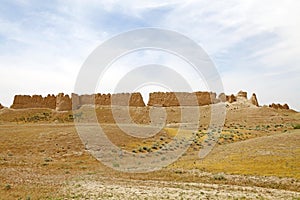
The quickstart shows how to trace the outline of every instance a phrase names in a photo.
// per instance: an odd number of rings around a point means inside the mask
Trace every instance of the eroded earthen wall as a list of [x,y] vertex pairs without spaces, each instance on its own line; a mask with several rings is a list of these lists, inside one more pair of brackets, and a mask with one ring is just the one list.
[[10,107],[15,109],[30,108],[48,108],[55,109],[56,107],[56,97],[53,95],[48,95],[47,97],[43,97],[40,95],[32,95],[34,96],[26,95],[16,95],[14,98],[13,105]]
[[200,106],[207,105],[218,102],[219,101],[216,97],[216,93],[208,92],[197,92],[193,93],[183,92],[153,92],[155,93],[150,93],[149,98],[148,105],[151,106],[160,106],[164,107],[177,106]]
[[56,100],[56,110],[59,111],[67,111],[72,110],[72,101],[70,97],[68,96],[70,95],[65,95],[62,93],[61,93],[57,95]]
[[282,104],[284,105],[278,104],[273,103],[268,106],[275,109],[289,109],[289,106],[286,104]]
[[[77,109],[84,105],[99,105],[103,106],[107,105],[128,106],[142,107],[145,106],[141,93],[131,93],[109,94],[100,94],[82,95],[72,94],[71,96],[61,93],[56,96],[52,95],[48,95],[47,97],[43,97],[40,95],[35,95],[31,96],[27,95],[16,95],[13,104],[11,108],[17,109],[28,108],[46,108],[55,109],[58,111],[65,111],[74,109]],[[221,92],[217,99],[216,93],[210,92],[196,92],[192,93],[184,92],[155,92],[149,94],[148,106],[160,106],[164,107],[179,106],[202,106],[226,101],[232,103],[236,101],[241,98],[247,98],[247,92],[240,91],[236,96],[232,94],[228,96]],[[269,106],[277,109],[289,109],[287,104],[282,105],[278,104],[273,104]],[[249,101],[254,105],[258,106],[257,98],[255,94],[253,94]]]
[[83,105],[89,105],[87,104],[94,105],[109,105],[130,106],[141,107],[145,106],[142,96],[140,93],[130,93],[110,94],[101,94],[97,93],[99,94],[85,95],[79,95],[81,96],[74,94],[72,96],[73,104],[77,104],[77,108]]
[[71,96],[61,93],[56,96],[52,95],[48,95],[47,97],[43,97],[40,95],[32,95],[34,96],[26,95],[17,95],[14,97],[14,101],[11,107],[15,109],[32,108],[46,108],[55,109],[58,111],[63,111],[72,110],[72,104],[74,109],[78,109],[83,105],[106,105],[133,106],[140,107],[145,106],[141,93],[135,93],[129,94],[131,93],[113,94],[114,95],[108,94],[102,94],[82,95],[78,95],[73,93]]
[[257,98],[255,93],[253,93],[250,99],[251,103],[256,106],[259,106]]

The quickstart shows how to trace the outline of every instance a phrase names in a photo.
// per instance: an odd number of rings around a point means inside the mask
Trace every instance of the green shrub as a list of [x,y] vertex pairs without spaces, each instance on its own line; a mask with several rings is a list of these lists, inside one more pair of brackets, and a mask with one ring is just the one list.
[[292,126],[294,127],[292,128],[296,129],[300,129],[300,124],[297,124]]
[[53,161],[52,158],[44,158],[44,161],[47,162],[52,162]]
[[119,167],[121,166],[117,163],[113,163],[113,167],[116,167],[114,168]]
[[219,174],[215,174],[213,177],[214,180],[226,180],[225,176],[223,176],[225,175],[221,173]]
[[11,189],[11,185],[10,184],[6,184],[5,186],[5,190],[10,190]]
[[145,145],[143,148],[144,151],[147,151],[148,149]]

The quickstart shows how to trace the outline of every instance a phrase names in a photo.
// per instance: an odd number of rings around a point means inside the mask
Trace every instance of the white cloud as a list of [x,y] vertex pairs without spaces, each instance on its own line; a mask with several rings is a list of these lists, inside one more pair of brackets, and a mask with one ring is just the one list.
[[[128,76],[127,80],[128,86],[134,83],[140,83],[142,80],[148,83],[154,85],[166,83],[166,79],[171,80],[169,85],[165,85],[174,91],[182,91],[184,87],[184,89],[189,91],[196,90],[209,90],[207,86],[205,81],[201,75],[197,73],[191,65],[184,60],[172,54],[159,50],[138,50],[140,51],[135,51],[116,60],[111,64],[107,70],[100,79],[97,91],[102,93],[106,91],[113,92],[118,89],[117,87],[121,79]],[[180,85],[181,81],[167,75],[168,72],[180,75],[187,83],[191,89],[187,89],[187,87]],[[130,73],[134,73],[134,70],[138,70],[139,67],[144,67],[145,71],[140,71],[134,75],[130,75]],[[127,92],[132,92],[133,87],[129,87]],[[134,89],[139,87],[142,85],[135,85]],[[152,68],[152,64],[153,65],[157,66]],[[124,88],[124,84],[120,87]],[[164,68],[170,68],[168,70]],[[156,80],[154,84],[153,80]]]
[[[252,91],[259,91],[263,103],[269,103],[272,101],[278,101],[289,102],[293,108],[300,110],[300,104],[293,99],[299,99],[300,95],[294,92],[300,89],[297,83],[300,76],[299,54],[300,52],[299,38],[300,32],[300,17],[298,13],[300,6],[300,1],[261,1],[257,0],[251,1],[240,1],[236,0],[226,1],[207,1],[190,1],[183,5],[178,7],[165,18],[162,22],[162,26],[184,33],[201,44],[215,60],[217,66],[222,73],[223,81],[226,90],[235,93],[241,89]],[[218,55],[222,55],[222,59],[218,60]],[[222,64],[224,57],[226,62]],[[269,35],[275,39],[268,38]],[[264,35],[265,37],[259,38]]]
[[[300,89],[298,85],[300,74],[299,58],[300,48],[300,17],[298,13],[300,9],[300,2],[296,0],[269,0],[261,1],[257,0],[247,1],[232,0],[224,1],[195,0],[185,1],[141,1],[135,0],[131,2],[118,0],[91,1],[69,0],[58,3],[44,4],[22,0],[12,2],[10,13],[14,13],[14,6],[23,12],[11,16],[6,13],[0,14],[0,68],[3,73],[1,74],[0,101],[6,105],[11,104],[11,96],[17,93],[41,93],[47,90],[56,92],[60,88],[69,92],[76,77],[78,70],[91,51],[104,40],[118,33],[129,29],[150,26],[165,28],[177,31],[186,35],[200,44],[213,57],[216,64],[221,73],[226,91],[235,93],[242,88],[253,92],[257,91],[259,97],[264,104],[273,101],[287,102],[300,111],[300,104],[294,99],[300,99],[300,94],[294,92]],[[180,63],[169,60],[166,64],[174,66]],[[157,57],[148,56],[147,60],[154,60],[159,61]],[[48,79],[43,79],[43,74],[47,75]],[[40,82],[39,87],[35,87],[36,82]],[[192,79],[195,85],[198,80]],[[10,74],[15,74],[11,79]]]

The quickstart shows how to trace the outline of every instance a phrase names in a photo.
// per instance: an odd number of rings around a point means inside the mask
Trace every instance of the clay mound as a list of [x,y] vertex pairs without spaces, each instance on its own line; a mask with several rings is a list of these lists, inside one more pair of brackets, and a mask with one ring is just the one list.
[[[257,107],[259,106],[257,98],[255,93],[254,92],[249,100],[248,100],[247,96],[247,92],[241,91],[239,91],[237,95],[232,94],[230,95],[226,95],[224,93],[221,93],[219,96],[220,101],[224,102],[224,99],[226,96],[227,107],[233,107],[234,109],[238,109],[237,105],[238,106],[243,107]],[[224,98],[224,94],[225,96]]]
[[3,109],[5,107],[3,106],[2,106],[1,102],[0,105],[0,109]]
[[226,103],[226,107],[231,110],[237,110],[245,108],[258,108],[258,106],[252,104],[249,100],[245,99],[238,99],[238,100],[231,103],[227,102]]

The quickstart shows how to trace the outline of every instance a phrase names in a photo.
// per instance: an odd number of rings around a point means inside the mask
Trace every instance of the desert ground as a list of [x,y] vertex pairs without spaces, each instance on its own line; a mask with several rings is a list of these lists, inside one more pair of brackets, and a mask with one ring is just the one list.
[[[193,139],[187,151],[175,162],[157,171],[142,173],[124,172],[110,168],[97,160],[83,143],[78,134],[75,125],[76,121],[87,123],[91,122],[87,113],[95,109],[98,122],[102,127],[110,140],[120,148],[136,155],[147,157],[148,152],[155,152],[167,145],[174,137],[181,121],[182,107],[155,108],[165,110],[167,116],[164,127],[156,134],[147,138],[136,138],[125,133],[118,127],[117,123],[127,124],[126,120],[115,122],[113,115],[112,108],[108,106],[92,107],[83,107],[76,111],[59,112],[49,109],[11,109],[5,108],[0,110],[0,199],[300,199],[300,113],[290,110],[234,104],[227,104],[226,109],[226,117],[224,126],[219,131],[219,137],[212,151],[203,159],[198,158],[198,154],[206,141],[210,119],[211,106],[203,106],[199,107],[201,115],[197,131],[192,131]],[[151,120],[149,114],[151,107],[132,107],[129,109],[132,122],[139,126],[151,125]],[[124,112],[125,107],[118,107],[117,112]]]

